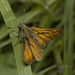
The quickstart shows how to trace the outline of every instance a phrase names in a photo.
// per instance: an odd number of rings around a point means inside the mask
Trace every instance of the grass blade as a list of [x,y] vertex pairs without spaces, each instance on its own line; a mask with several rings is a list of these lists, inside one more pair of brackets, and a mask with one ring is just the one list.
[[[73,41],[72,43],[73,35],[73,19],[72,21],[73,17],[73,0],[72,1],[68,0],[66,0],[65,4],[65,8],[64,21],[64,25],[65,29],[64,27],[65,32],[64,33],[64,75],[72,75],[73,59],[73,46],[72,48]],[[67,24],[68,24],[68,25],[67,26]],[[71,34],[71,35],[70,36],[70,34]],[[68,42],[68,43],[67,44],[67,42]],[[67,51],[68,51],[68,52],[67,53]]]
[[[24,64],[22,60],[22,54],[21,56],[22,50],[22,48],[20,43],[19,43],[15,46],[13,45],[17,42],[18,38],[10,34],[11,41],[12,43],[15,56],[17,66],[18,74],[19,75],[32,75],[31,68],[31,66],[30,65],[26,66]],[[8,0],[0,0],[0,10],[4,20],[6,24],[6,27],[16,27],[18,24],[14,15],[8,2],[6,1]],[[11,28],[10,30],[7,31],[11,32],[12,30]],[[18,30],[19,29],[15,29],[13,30]],[[27,71],[28,69],[28,73]],[[14,34],[15,34],[15,33],[14,32]]]
[[[70,0],[72,1],[69,0],[69,4],[68,3],[69,7],[69,16],[68,21],[69,25],[68,32],[68,61],[69,71],[69,75],[72,75],[73,63],[73,10],[74,0]],[[70,34],[70,35],[69,36],[69,34]]]

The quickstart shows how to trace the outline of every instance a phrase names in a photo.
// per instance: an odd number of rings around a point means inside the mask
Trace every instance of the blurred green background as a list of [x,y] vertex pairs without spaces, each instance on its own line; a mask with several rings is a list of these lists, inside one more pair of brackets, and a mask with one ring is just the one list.
[[[70,75],[75,75],[75,50],[74,52],[75,46],[74,48],[75,44],[75,25],[74,27],[75,23],[75,1],[73,0],[0,0],[0,75]],[[18,51],[18,47],[16,46],[15,48],[12,46],[14,40],[12,38],[18,38],[13,35],[10,35],[9,37],[8,32],[11,30],[7,30],[7,27],[13,27],[14,24],[15,28],[19,23],[23,23],[30,27],[32,26],[44,28],[63,28],[64,30],[64,31],[60,36],[48,43],[44,49],[43,54],[43,59],[40,61],[39,62],[35,61],[30,65],[25,65],[27,64],[23,63],[22,58],[19,58],[22,50]],[[25,9],[25,14],[24,11],[24,7]],[[12,39],[10,41],[10,37]],[[22,46],[21,42],[20,45],[21,46]],[[18,74],[17,74],[17,70],[18,70]],[[11,45],[11,41],[12,40],[12,43]],[[11,28],[12,30],[14,29],[12,28]],[[13,18],[16,17],[15,19]],[[17,30],[16,28],[15,30]],[[13,47],[14,49],[13,51]],[[15,20],[16,19],[18,20]],[[16,36],[16,33],[15,34]]]

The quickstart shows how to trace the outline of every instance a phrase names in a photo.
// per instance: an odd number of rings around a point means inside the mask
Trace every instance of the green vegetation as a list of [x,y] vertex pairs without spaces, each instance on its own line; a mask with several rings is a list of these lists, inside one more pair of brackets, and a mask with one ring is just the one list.
[[[74,7],[75,1],[73,0],[0,0],[0,35],[0,75],[75,75],[75,54],[74,52],[75,36],[74,32],[75,26],[74,27],[75,21],[75,17],[74,19],[75,14]],[[32,26],[44,28],[63,28],[64,30],[64,31],[60,36],[53,40],[48,43],[44,49],[43,54],[43,59],[40,61],[34,61],[32,64],[28,65],[23,62],[22,57],[22,43],[20,42],[16,43],[18,40],[17,33],[11,31],[13,30],[18,31],[18,29],[17,27],[19,23],[23,23],[30,27]],[[25,15],[24,12],[24,7],[25,9]],[[7,28],[10,27],[10,29]]]

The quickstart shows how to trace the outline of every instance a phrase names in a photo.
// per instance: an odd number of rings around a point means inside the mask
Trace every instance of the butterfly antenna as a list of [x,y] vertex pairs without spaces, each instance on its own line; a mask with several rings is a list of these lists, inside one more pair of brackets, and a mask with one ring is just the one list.
[[[25,20],[25,7],[24,10],[24,20],[23,21]],[[24,23],[25,22],[23,22],[23,23]]]

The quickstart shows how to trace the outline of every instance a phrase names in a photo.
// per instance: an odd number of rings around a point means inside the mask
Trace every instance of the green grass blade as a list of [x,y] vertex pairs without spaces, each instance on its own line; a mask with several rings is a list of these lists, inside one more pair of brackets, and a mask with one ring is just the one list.
[[[64,21],[64,28],[65,26],[64,30],[65,28],[64,37],[64,75],[72,75],[72,71],[73,67],[72,69],[73,65],[73,46],[72,48],[73,42],[72,43],[73,39],[73,0],[69,1],[71,0],[67,0],[65,3],[65,8]],[[67,26],[67,24],[68,24],[68,25]],[[67,44],[67,42],[68,42],[68,43]]]
[[8,34],[7,30],[4,24],[0,29],[0,40],[2,40],[5,36],[9,35]]
[[[18,18],[18,22],[24,21],[23,22],[24,23],[29,23],[29,21],[37,15],[41,13],[43,9],[38,6],[34,8],[30,11],[24,15],[20,18]],[[25,19],[26,20],[24,20],[24,19]]]
[[64,54],[63,52],[64,56],[64,75],[68,75],[68,68],[66,66],[68,63],[67,50],[67,34],[68,30],[67,23],[67,14],[68,10],[67,9],[67,0],[65,3],[65,7],[64,18],[64,22],[63,20],[64,26]]
[[[23,62],[21,52],[22,54],[22,48],[20,43],[19,43],[15,46],[14,46],[18,39],[18,38],[10,34],[11,41],[13,46],[14,53],[16,61],[18,73],[18,75],[32,75],[31,68],[31,66],[30,65],[26,66],[25,66]],[[2,15],[7,27],[16,27],[18,24],[14,15],[12,11],[8,2],[6,1],[8,0],[0,0],[0,10]],[[10,32],[12,31],[12,29],[7,30]],[[15,29],[13,30],[18,30],[19,29]],[[14,32],[14,34],[15,34],[15,33]],[[28,72],[27,73],[27,71],[28,71]]]
[[8,70],[4,69],[1,69],[0,71],[0,75],[18,75],[17,72],[17,70],[15,69],[6,69]]
[[1,48],[7,45],[11,42],[10,38],[9,40],[2,42],[0,42],[0,48]]
[[68,23],[69,26],[68,31],[68,65],[69,71],[69,75],[72,75],[73,65],[73,24],[74,26],[73,22],[73,18],[74,12],[73,13],[74,9],[73,11],[74,6],[73,8],[74,2],[74,0],[69,0],[69,4],[68,2],[69,8],[69,12],[68,16],[69,14]]
[[39,74],[43,74],[50,70],[51,70],[57,67],[57,65],[55,65],[48,67],[48,68],[43,70],[39,72]]

